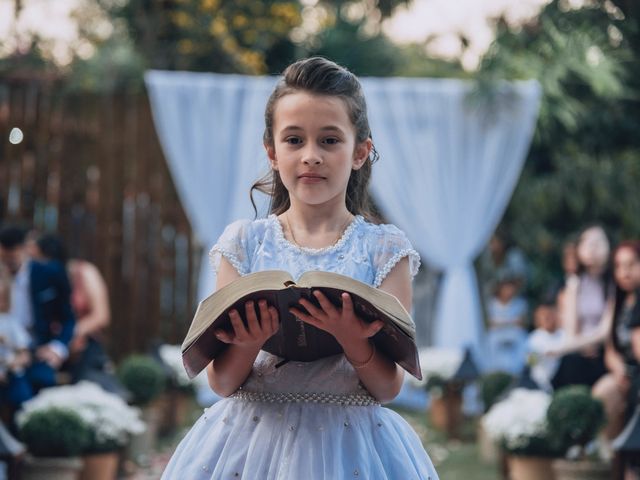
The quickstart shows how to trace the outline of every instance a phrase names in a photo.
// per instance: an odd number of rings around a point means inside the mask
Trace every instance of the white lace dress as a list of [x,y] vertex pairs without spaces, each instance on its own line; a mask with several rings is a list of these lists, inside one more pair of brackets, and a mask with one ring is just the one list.
[[[178,446],[163,475],[162,479],[327,480],[357,479],[378,480],[437,480],[437,474],[417,435],[399,414],[379,405],[361,385],[353,368],[342,354],[311,362],[291,362],[275,367],[282,359],[261,350],[251,373],[239,392],[207,409]],[[271,269],[288,270],[295,279],[307,270],[323,270],[344,274],[377,287],[401,258],[408,257],[412,276],[418,271],[419,257],[403,233],[393,225],[373,225],[357,215],[336,244],[324,249],[301,248],[286,240],[277,217],[272,215],[265,219],[235,222],[227,228],[211,251],[212,264],[217,268],[221,254],[242,274]]]

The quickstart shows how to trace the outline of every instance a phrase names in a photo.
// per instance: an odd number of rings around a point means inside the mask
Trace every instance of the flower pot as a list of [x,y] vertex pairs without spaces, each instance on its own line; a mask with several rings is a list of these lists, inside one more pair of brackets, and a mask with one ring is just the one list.
[[22,467],[22,471],[21,480],[78,480],[83,463],[80,457],[39,457],[27,456]]
[[612,476],[612,466],[606,463],[587,460],[573,461],[561,459],[553,460],[552,466],[556,480],[609,480]]
[[480,458],[484,463],[491,464],[496,464],[500,458],[500,449],[496,442],[490,438],[482,424],[482,422],[478,422],[476,429],[476,434],[479,454]]
[[80,480],[116,480],[118,471],[119,457],[119,453],[114,451],[115,452],[108,452],[84,455],[83,458],[84,464],[80,476]]
[[161,435],[171,434],[186,424],[190,410],[192,396],[190,392],[178,389],[172,389],[160,396],[158,408],[162,410],[161,420],[158,429]]
[[155,448],[157,440],[157,436],[160,420],[162,416],[162,411],[159,403],[152,403],[142,408],[142,420],[146,423],[146,428],[144,432],[132,436],[129,444],[127,448],[127,458],[133,461],[140,466],[148,466],[150,462],[150,454]]
[[456,388],[444,387],[442,395],[431,396],[430,413],[431,422],[435,428],[444,432],[451,438],[459,438],[459,430],[462,420],[462,389]]
[[551,466],[552,460],[546,457],[517,455],[509,455],[508,459],[509,475],[510,480],[557,480],[554,476]]

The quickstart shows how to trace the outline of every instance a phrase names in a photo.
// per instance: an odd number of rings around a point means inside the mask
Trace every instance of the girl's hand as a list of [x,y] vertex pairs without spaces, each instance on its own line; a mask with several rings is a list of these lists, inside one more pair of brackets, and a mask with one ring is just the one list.
[[375,335],[385,324],[380,320],[368,323],[359,318],[354,312],[352,299],[348,293],[341,293],[342,308],[335,307],[321,291],[317,290],[313,292],[321,307],[316,307],[313,303],[305,299],[301,299],[299,303],[307,310],[307,314],[293,307],[289,311],[301,320],[333,335],[340,344],[344,347],[357,341],[367,339]]
[[229,316],[233,329],[233,333],[227,332],[223,330],[216,330],[215,334],[218,339],[227,344],[233,344],[242,347],[254,347],[261,348],[266,341],[279,329],[279,318],[276,308],[269,306],[265,300],[261,300],[257,303],[260,314],[260,318],[257,317],[253,301],[250,301],[245,304],[245,311],[247,322],[247,326],[245,326],[238,311],[234,309],[229,312]]

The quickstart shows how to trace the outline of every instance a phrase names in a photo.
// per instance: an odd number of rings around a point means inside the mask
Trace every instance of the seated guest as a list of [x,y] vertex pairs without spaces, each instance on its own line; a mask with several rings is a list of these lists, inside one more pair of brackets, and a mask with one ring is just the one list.
[[68,345],[73,335],[75,320],[70,303],[70,284],[63,266],[54,261],[45,263],[34,261],[28,257],[25,244],[26,231],[18,227],[6,226],[0,230],[0,261],[9,271],[12,277],[11,313],[29,333],[31,340],[32,363],[27,370],[27,377],[34,390],[56,384],[56,377],[61,366],[68,356],[69,352]]
[[547,391],[552,391],[552,380],[557,371],[560,361],[556,355],[548,355],[564,343],[564,332],[559,328],[556,307],[553,303],[548,302],[539,304],[534,312],[534,324],[536,328],[529,334],[527,342],[528,360],[530,367],[530,377],[540,389]]
[[603,229],[597,225],[584,230],[578,239],[577,252],[579,263],[578,273],[568,278],[561,297],[560,309],[561,326],[565,334],[566,344],[555,353],[563,356],[558,371],[554,377],[553,386],[556,389],[566,385],[581,384],[591,387],[606,371],[604,363],[604,342],[610,330],[613,304],[611,283],[609,271],[609,242]]
[[3,419],[10,425],[13,412],[19,408],[21,404],[32,396],[32,391],[25,374],[26,369],[30,362],[30,356],[29,352],[30,340],[29,334],[10,312],[11,288],[11,278],[8,271],[0,264],[0,411],[3,415]]
[[604,404],[607,422],[604,432],[610,441],[621,432],[637,399],[640,386],[639,364],[640,360],[640,301],[638,297],[640,285],[637,273],[640,268],[640,245],[636,242],[623,242],[615,249],[614,258],[615,300],[612,327],[606,344],[605,360],[608,371],[593,387],[593,395],[601,399]]
[[487,307],[489,319],[488,339],[489,351],[489,370],[508,372],[519,376],[524,366],[526,335],[525,327],[527,311],[527,303],[522,297],[518,296],[518,287],[519,277],[506,271],[497,282],[494,296],[490,300]]
[[104,348],[105,332],[110,323],[110,308],[107,287],[102,276],[95,265],[85,260],[68,258],[65,246],[57,235],[46,234],[41,236],[33,236],[34,243],[30,245],[30,249],[35,257],[42,261],[55,261],[65,266],[71,282],[71,304],[76,317],[76,326],[73,337],[69,345],[70,355],[63,368],[71,374],[71,381],[90,380],[100,385],[106,390],[126,397],[128,394],[112,373],[113,367]]

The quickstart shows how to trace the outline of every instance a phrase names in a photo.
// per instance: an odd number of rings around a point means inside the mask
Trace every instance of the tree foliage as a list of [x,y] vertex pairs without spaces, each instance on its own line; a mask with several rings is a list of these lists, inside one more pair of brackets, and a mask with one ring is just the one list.
[[637,192],[640,184],[640,118],[637,114],[640,91],[637,74],[639,70],[638,9],[623,1],[592,1],[577,9],[571,9],[563,0],[555,0],[545,7],[537,18],[520,28],[509,27],[504,21],[498,21],[498,36],[483,61],[479,77],[480,83],[489,85],[497,78],[523,79],[534,78],[540,82],[543,92],[538,125],[525,169],[503,222],[517,243],[529,253],[534,263],[534,293],[542,292],[559,269],[561,243],[587,223],[598,222],[603,224],[614,240],[640,237],[640,197]]

